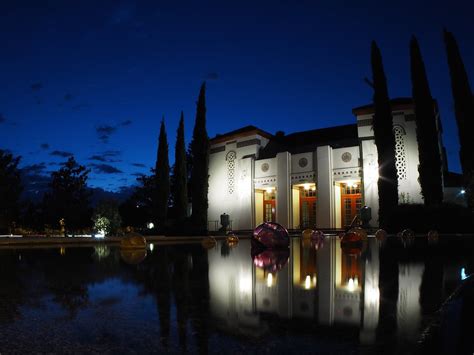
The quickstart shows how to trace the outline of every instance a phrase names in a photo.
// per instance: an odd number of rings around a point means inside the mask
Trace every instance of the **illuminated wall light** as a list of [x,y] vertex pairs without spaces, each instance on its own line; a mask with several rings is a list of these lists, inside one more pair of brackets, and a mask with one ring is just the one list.
[[148,230],[149,229],[153,229],[154,227],[154,223],[153,222],[149,222],[147,225]]
[[369,302],[369,303],[373,304],[378,302],[380,297],[380,292],[378,288],[369,287],[366,293],[367,297],[367,299]]
[[251,293],[252,287],[252,279],[249,277],[241,276],[239,280],[239,288],[241,293],[245,293],[246,294]]
[[273,284],[273,276],[270,272],[267,276],[267,283],[266,281],[267,287],[271,287]]
[[317,280],[316,276],[313,276],[312,282],[313,280],[313,285],[315,288],[317,284]]
[[356,276],[354,279],[354,287],[357,288],[358,288],[359,284],[358,282],[358,278]]
[[316,191],[316,187],[314,184],[311,189],[312,191]]
[[310,189],[310,185],[309,184],[305,184],[303,185],[304,189],[305,190],[309,190]]
[[309,275],[307,275],[305,279],[305,281],[304,288],[308,290],[309,289],[311,288],[311,279]]
[[357,188],[358,186],[358,184],[357,183],[353,183],[352,186],[353,188]]
[[267,193],[272,193],[273,189],[272,187],[267,187],[266,190]]
[[465,268],[461,268],[461,280],[465,280],[468,276],[466,275]]
[[465,194],[466,192],[463,188],[460,192],[460,194]]
[[365,171],[365,180],[369,183],[377,181],[379,177],[378,172],[378,168],[375,164],[368,166]]
[[347,287],[348,291],[353,292],[355,289],[354,285],[354,281],[353,278],[350,278],[348,282],[348,283]]
[[149,250],[152,252],[154,248],[154,244],[152,243],[150,243],[149,246]]

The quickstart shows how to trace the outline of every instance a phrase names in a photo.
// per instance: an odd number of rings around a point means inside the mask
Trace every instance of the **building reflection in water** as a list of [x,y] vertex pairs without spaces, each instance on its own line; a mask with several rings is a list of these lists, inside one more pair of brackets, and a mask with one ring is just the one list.
[[[272,268],[264,265],[262,259],[268,260],[270,258],[251,259],[249,252],[249,241],[243,240],[226,258],[222,258],[219,253],[209,253],[209,275],[211,312],[221,326],[246,334],[256,336],[267,331],[268,327],[262,319],[264,314],[273,314],[282,319],[300,319],[317,320],[320,325],[355,325],[361,328],[361,342],[374,342],[379,312],[379,245],[372,240],[365,249],[341,250],[340,241],[335,238],[328,238],[323,247],[319,246],[318,251],[310,242],[297,238],[291,240],[288,262],[283,266]],[[282,260],[275,256],[272,260]]]
[[[329,238],[325,243],[323,248],[315,249],[311,244],[299,239],[292,239],[290,247],[288,264],[273,270],[252,259],[249,254],[249,241],[242,240],[238,248],[233,249],[227,257],[223,258],[217,253],[209,253],[209,276],[211,312],[219,327],[257,337],[268,330],[264,315],[275,315],[282,319],[299,319],[316,320],[321,326],[342,325],[355,326],[360,329],[360,343],[365,344],[375,343],[380,311],[379,269],[379,244],[370,239],[367,245],[362,249],[341,250],[340,241],[335,238]],[[419,289],[423,273],[423,264],[402,264],[399,268],[399,290],[396,311],[399,335],[405,337],[411,334],[417,334],[420,321]]]

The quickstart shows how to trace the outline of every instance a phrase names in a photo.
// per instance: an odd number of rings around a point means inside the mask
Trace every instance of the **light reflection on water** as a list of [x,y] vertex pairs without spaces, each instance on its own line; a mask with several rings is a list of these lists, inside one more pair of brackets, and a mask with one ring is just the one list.
[[250,241],[243,239],[231,248],[222,240],[214,249],[206,250],[199,245],[164,246],[158,244],[143,251],[125,252],[102,244],[93,248],[66,248],[35,250],[0,250],[0,327],[2,338],[0,353],[28,351],[80,352],[155,352],[159,351],[176,352],[241,352],[248,351],[303,352],[310,348],[320,353],[344,352],[365,349],[389,352],[402,352],[413,348],[426,324],[426,320],[461,281],[460,270],[469,273],[472,268],[473,242],[428,244],[426,240],[418,240],[408,247],[396,239],[382,245],[373,237],[362,247],[342,250],[338,238],[328,238],[324,244],[315,245],[295,237],[287,251],[257,253],[251,250]]

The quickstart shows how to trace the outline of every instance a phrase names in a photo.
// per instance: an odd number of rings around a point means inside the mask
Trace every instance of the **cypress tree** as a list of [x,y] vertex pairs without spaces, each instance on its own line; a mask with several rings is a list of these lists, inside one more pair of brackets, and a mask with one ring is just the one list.
[[395,162],[395,140],[393,130],[393,121],[386,80],[380,51],[374,40],[371,47],[371,62],[372,66],[374,94],[373,98],[374,106],[374,116],[373,121],[374,137],[378,155],[378,171],[379,175],[378,182],[379,204],[379,223],[381,227],[387,228],[390,215],[398,204],[398,189],[397,172]]
[[207,233],[208,190],[209,149],[210,145],[206,129],[206,117],[205,94],[205,81],[201,86],[197,106],[196,117],[190,151],[192,162],[191,178],[190,179],[192,202],[192,217],[193,225],[196,233]]
[[170,190],[169,173],[168,143],[165,127],[164,117],[161,122],[158,146],[157,159],[155,168],[156,188],[154,206],[155,204],[155,217],[158,227],[162,228],[166,221],[167,217],[168,203]]
[[467,199],[469,207],[474,208],[474,141],[471,136],[474,131],[474,102],[469,82],[463,61],[456,41],[452,33],[444,29],[444,38],[451,80],[451,84],[454,102],[455,113],[458,129],[458,133],[460,145],[460,159],[465,185],[467,188]]
[[437,127],[434,106],[434,102],[431,94],[423,60],[421,54],[417,39],[413,36],[410,42],[411,76],[412,86],[412,94],[415,106],[416,134],[418,143],[419,159],[419,164],[418,168],[421,191],[426,206],[439,204],[443,201],[442,178],[441,171],[442,169]]
[[187,216],[188,193],[187,192],[187,168],[185,144],[184,129],[184,115],[181,111],[181,116],[177,132],[177,136],[175,148],[175,162],[173,174],[173,185],[172,192],[176,216],[179,221]]

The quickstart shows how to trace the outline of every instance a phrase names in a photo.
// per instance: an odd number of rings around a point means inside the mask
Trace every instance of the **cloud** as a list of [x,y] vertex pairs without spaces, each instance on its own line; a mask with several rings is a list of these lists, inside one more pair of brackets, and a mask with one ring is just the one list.
[[41,163],[29,165],[22,168],[23,173],[30,174],[40,174],[47,168],[46,163],[42,162]]
[[96,127],[96,133],[98,134],[99,140],[100,140],[104,143],[107,143],[109,139],[110,136],[116,132],[117,128],[118,127],[107,125],[103,125]]
[[141,163],[133,163],[130,165],[137,167],[146,167],[146,165]]
[[33,83],[30,87],[32,91],[38,91],[42,89],[43,88],[43,84],[40,82],[36,82],[34,83]]
[[50,147],[51,146],[47,143],[42,143],[41,145],[40,143],[40,148],[46,150],[48,150]]
[[132,120],[128,119],[127,119],[115,125],[105,124],[100,125],[96,126],[96,132],[98,136],[99,140],[100,140],[104,143],[108,143],[109,138],[112,134],[116,133],[119,128],[122,127],[128,126],[132,124]]
[[72,95],[68,93],[64,95],[64,101],[70,101],[74,98],[73,95]]
[[110,157],[116,157],[121,155],[121,151],[117,150],[107,150],[102,153],[103,156]]
[[0,114],[0,124],[7,122],[6,121],[6,119],[4,115],[2,114]]
[[93,164],[95,163],[89,165],[94,169],[94,171],[98,173],[113,174],[123,173],[122,171],[111,165],[107,164]]
[[103,156],[98,155],[94,155],[92,156],[87,159],[92,160],[103,162],[107,162],[108,160]]
[[73,154],[69,152],[65,151],[54,150],[54,151],[50,153],[50,155],[55,156],[64,157],[68,157],[73,156]]
[[115,162],[119,162],[122,160],[118,159],[114,159],[112,158],[118,156],[117,152],[113,151],[107,151],[102,153],[101,153],[90,156],[88,159],[89,160],[97,161],[102,162],[111,162],[109,163]]
[[219,74],[216,72],[210,72],[205,76],[205,80],[218,80],[219,78]]
[[138,172],[130,174],[133,176],[140,177],[144,176],[145,174]]

